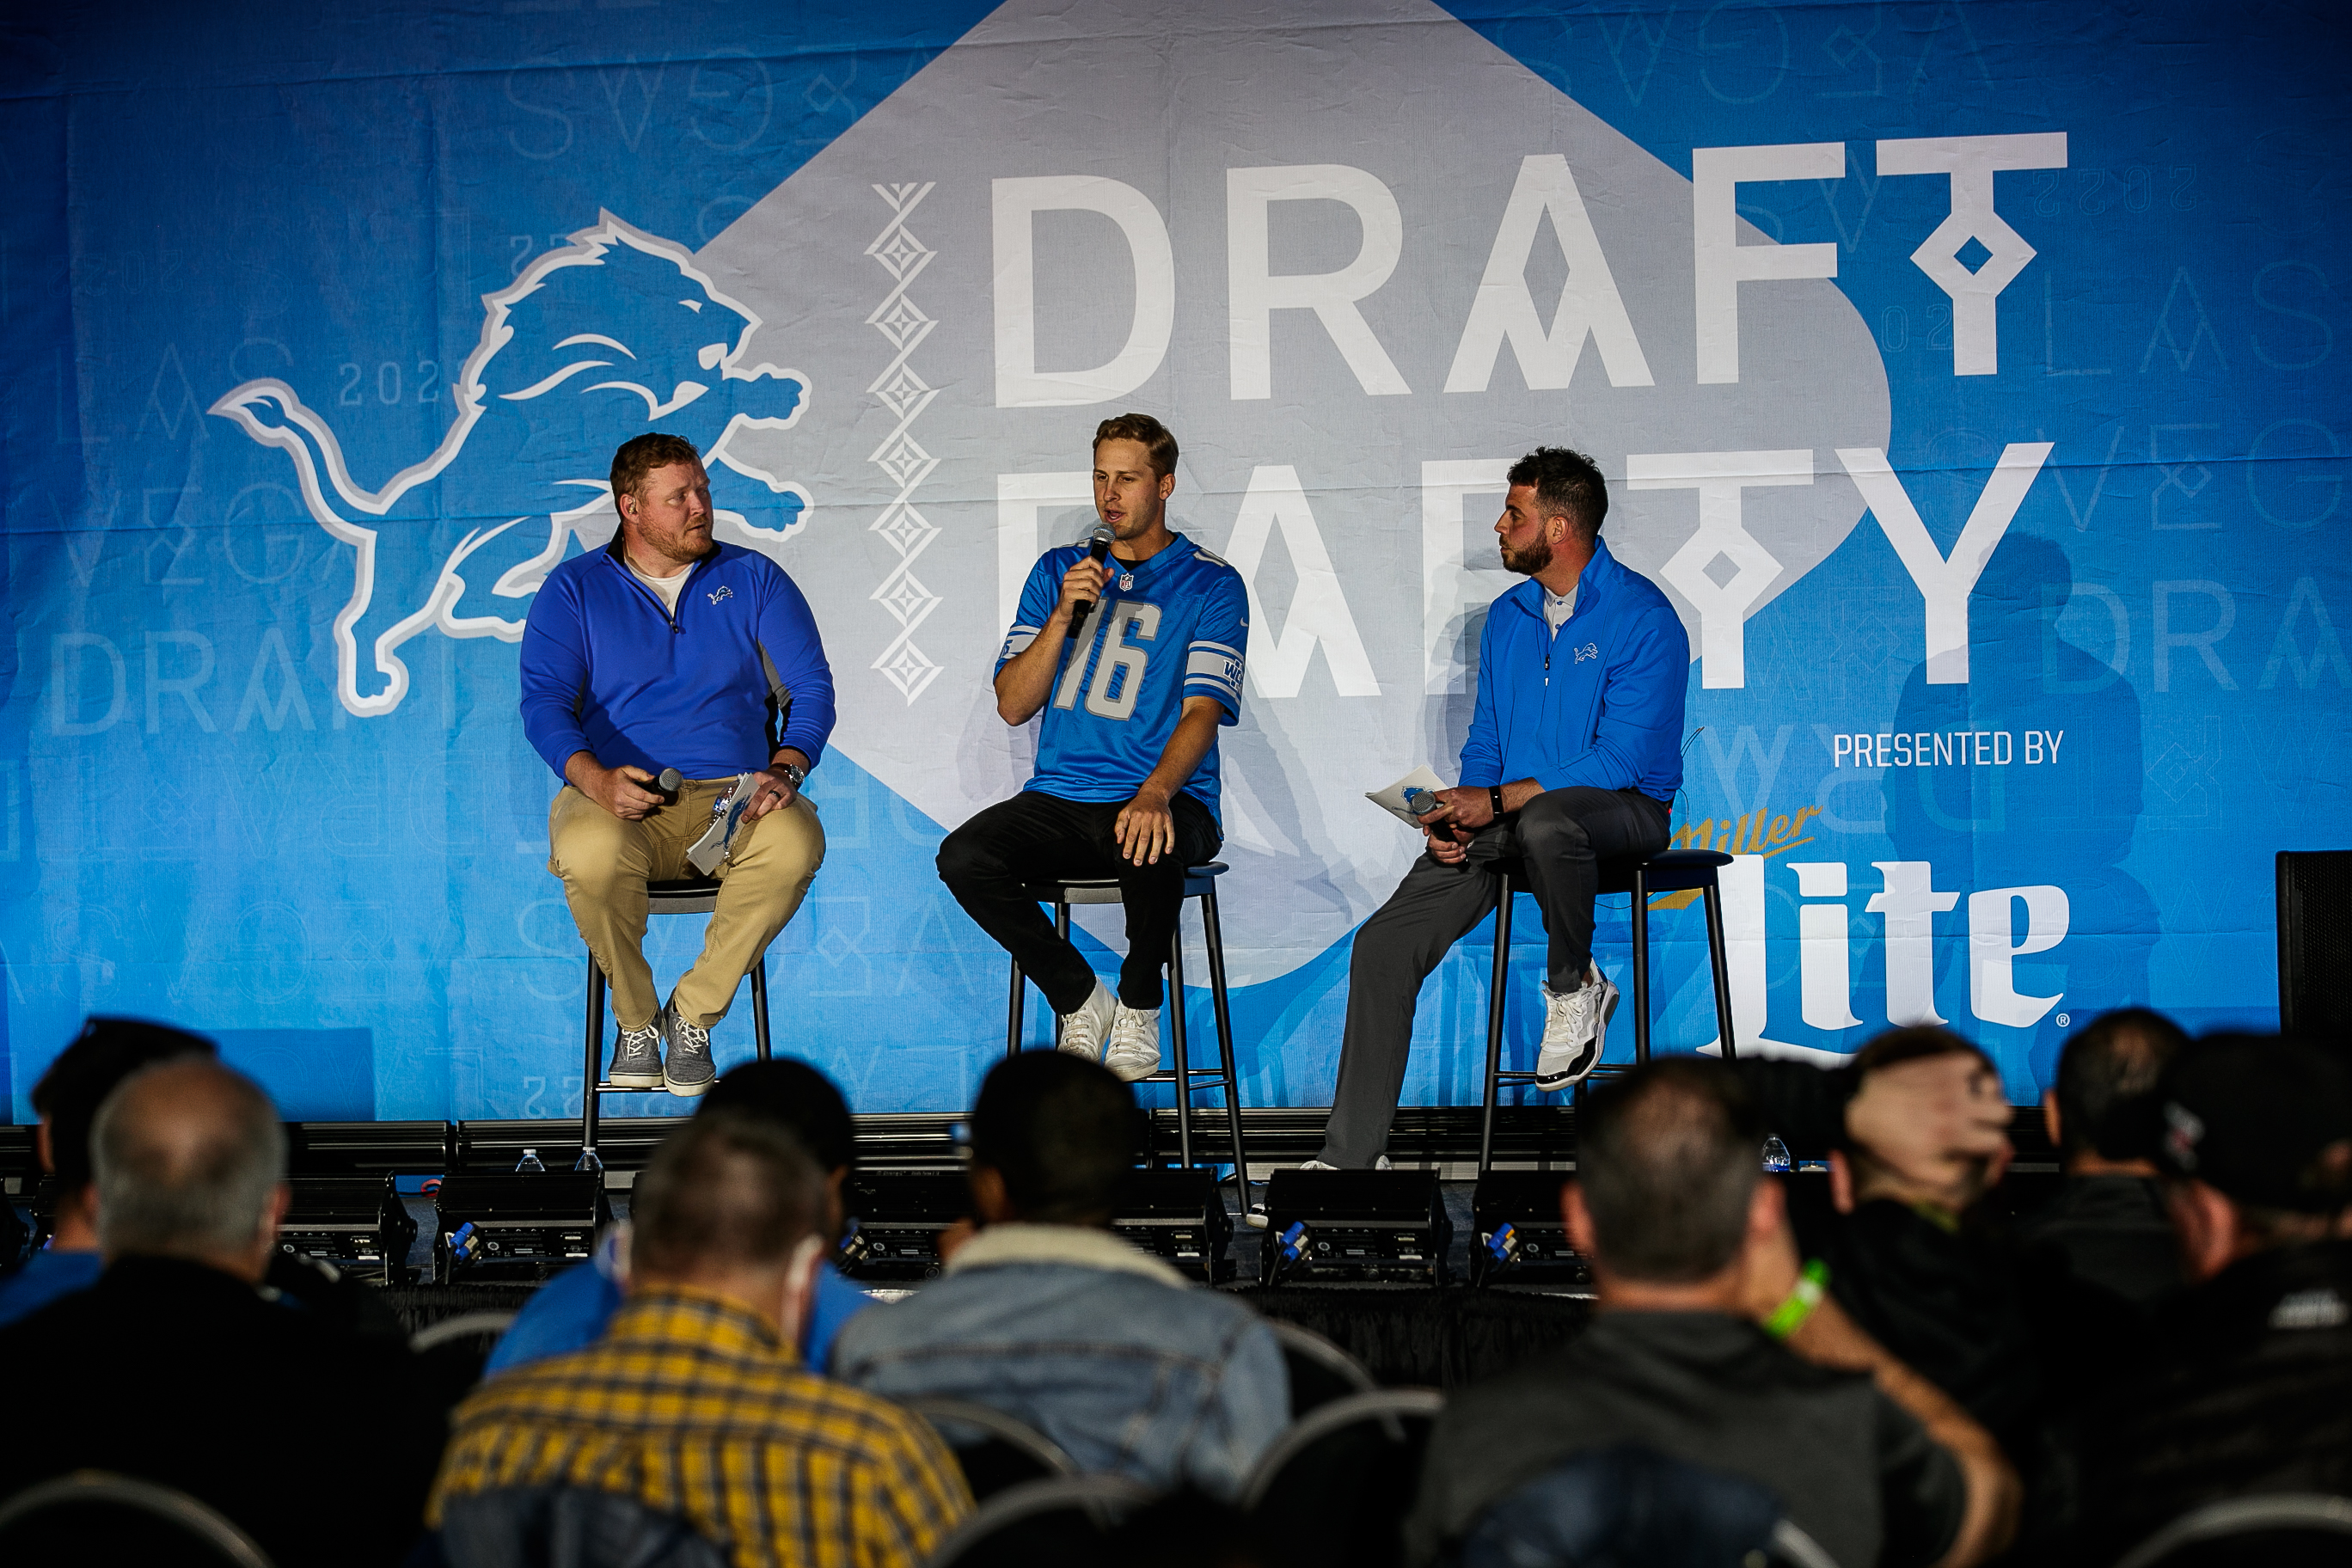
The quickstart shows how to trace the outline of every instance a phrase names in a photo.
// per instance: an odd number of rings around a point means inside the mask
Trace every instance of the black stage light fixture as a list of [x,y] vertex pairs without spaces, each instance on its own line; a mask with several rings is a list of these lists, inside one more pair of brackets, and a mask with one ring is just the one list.
[[411,1277],[405,1262],[418,1229],[388,1173],[375,1175],[297,1176],[290,1177],[291,1202],[278,1230],[278,1247],[283,1253],[305,1256],[333,1266],[336,1269],[389,1285],[406,1285]]
[[852,1219],[835,1262],[844,1277],[866,1283],[905,1283],[937,1277],[941,1266],[938,1244],[939,1234],[971,1214],[969,1186],[961,1173],[858,1172],[846,1181],[843,1202]]
[[1490,1172],[1477,1181],[1473,1196],[1473,1242],[1467,1254],[1471,1283],[1480,1287],[1501,1283],[1585,1287],[1591,1282],[1590,1266],[1569,1245],[1561,1208],[1561,1190],[1569,1176],[1563,1172]]
[[1135,1171],[1128,1178],[1111,1226],[1116,1233],[1192,1279],[1213,1285],[1232,1279],[1236,1268],[1229,1254],[1234,1224],[1223,1205],[1223,1189],[1214,1172],[1204,1167]]
[[598,1229],[613,1218],[601,1172],[545,1172],[541,1173],[460,1173],[446,1176],[437,1194],[436,1268],[441,1281],[538,1280],[592,1255]]
[[23,1201],[28,1199],[33,1186],[42,1173],[35,1141],[37,1127],[29,1124],[0,1125],[0,1188],[10,1197]]
[[1447,1257],[1453,1234],[1436,1173],[1426,1171],[1326,1171],[1280,1170],[1273,1173],[1268,1189],[1269,1225],[1263,1234],[1261,1279],[1267,1284],[1341,1283],[1406,1283],[1443,1286],[1449,1279]]

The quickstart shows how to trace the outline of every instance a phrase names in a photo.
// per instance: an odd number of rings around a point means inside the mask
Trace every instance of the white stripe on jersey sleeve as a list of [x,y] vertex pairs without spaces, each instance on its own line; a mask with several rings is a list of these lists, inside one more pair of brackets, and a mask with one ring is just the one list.
[[1192,646],[1185,672],[1185,686],[1188,692],[1197,683],[1210,689],[1211,693],[1229,698],[1238,707],[1244,666],[1241,656],[1214,644],[1196,643]]
[[1000,663],[1012,658],[1025,651],[1041,633],[1042,628],[1015,625],[1010,630],[1000,657]]
[[1236,659],[1243,658],[1241,650],[1233,647],[1206,639],[1196,639],[1189,645],[1190,650],[1196,656],[1205,651],[1219,654]]

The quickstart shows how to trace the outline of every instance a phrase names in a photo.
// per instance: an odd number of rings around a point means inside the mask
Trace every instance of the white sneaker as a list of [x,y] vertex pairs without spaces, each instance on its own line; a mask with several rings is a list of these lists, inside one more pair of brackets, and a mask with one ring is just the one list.
[[1117,1008],[1115,994],[1097,978],[1093,993],[1078,1010],[1060,1016],[1061,1036],[1057,1050],[1099,1061]]
[[1158,1070],[1160,1061],[1159,1009],[1139,1010],[1119,1003],[1116,1005],[1108,1047],[1103,1058],[1104,1065],[1123,1081],[1133,1083]]
[[[1262,1197],[1250,1204],[1244,1217],[1247,1226],[1263,1230],[1268,1226],[1270,1216],[1266,1199]],[[1298,1168],[1302,1170],[1324,1172],[1339,1170],[1339,1167],[1318,1160],[1310,1160],[1303,1163]],[[1384,1154],[1377,1157],[1373,1169],[1384,1172],[1392,1169],[1389,1157]]]
[[1620,993],[1594,965],[1588,964],[1588,982],[1573,993],[1556,993],[1547,984],[1543,989],[1547,1008],[1547,1020],[1537,1063],[1535,1087],[1544,1093],[1566,1089],[1588,1076],[1600,1062],[1604,1047],[1606,1028]]

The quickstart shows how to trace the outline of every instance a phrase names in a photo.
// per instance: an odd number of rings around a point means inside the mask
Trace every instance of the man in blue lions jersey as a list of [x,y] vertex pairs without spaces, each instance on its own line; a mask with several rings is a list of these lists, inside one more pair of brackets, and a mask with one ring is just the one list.
[[[1157,1070],[1163,966],[1176,929],[1185,868],[1210,859],[1219,845],[1217,728],[1237,722],[1247,634],[1246,587],[1232,566],[1168,529],[1164,509],[1175,485],[1176,441],[1154,417],[1132,413],[1102,422],[1094,439],[1096,510],[1113,536],[1108,561],[1096,562],[1083,545],[1049,550],[1031,571],[993,678],[1000,717],[1016,727],[1043,712],[1034,775],[1020,795],[979,813],[944,840],[937,862],[941,879],[973,919],[1013,956],[1061,1017],[1061,1049],[1099,1060],[1129,1082]],[[1118,877],[1127,914],[1129,950],[1115,994],[1069,941],[1060,936],[1024,885],[1062,878]]]

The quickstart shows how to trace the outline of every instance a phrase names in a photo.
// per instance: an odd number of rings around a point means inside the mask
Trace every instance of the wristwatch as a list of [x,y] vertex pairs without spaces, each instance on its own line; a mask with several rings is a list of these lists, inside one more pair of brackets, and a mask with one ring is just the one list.
[[785,778],[796,792],[800,789],[806,776],[806,770],[788,761],[772,762],[770,771]]
[[1506,815],[1503,795],[1499,785],[1489,785],[1489,795],[1494,818],[1498,821]]

